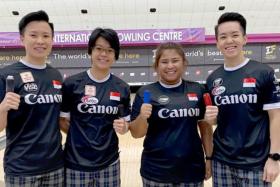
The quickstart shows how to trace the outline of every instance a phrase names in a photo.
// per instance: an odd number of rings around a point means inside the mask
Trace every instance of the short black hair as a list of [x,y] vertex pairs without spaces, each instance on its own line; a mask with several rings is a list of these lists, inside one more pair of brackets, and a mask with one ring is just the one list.
[[25,30],[26,25],[33,21],[44,21],[48,23],[52,31],[52,35],[54,36],[54,28],[53,23],[50,23],[49,20],[48,14],[44,11],[42,10],[38,10],[40,11],[34,12],[29,13],[23,17],[22,18],[20,21],[18,27],[19,25],[19,31],[20,35],[24,35],[23,34]]
[[240,14],[236,12],[227,12],[223,14],[222,14],[218,20],[217,25],[215,27],[215,36],[217,40],[218,36],[218,29],[219,25],[220,25],[225,22],[234,21],[238,22],[240,25],[242,29],[243,35],[246,35],[246,19]]
[[88,47],[88,54],[90,55],[92,54],[92,50],[95,46],[96,42],[96,40],[100,37],[104,38],[110,45],[110,47],[114,49],[115,53],[115,59],[118,60],[119,56],[120,48],[120,44],[118,35],[116,31],[112,29],[109,29],[97,28],[93,30],[89,38]]

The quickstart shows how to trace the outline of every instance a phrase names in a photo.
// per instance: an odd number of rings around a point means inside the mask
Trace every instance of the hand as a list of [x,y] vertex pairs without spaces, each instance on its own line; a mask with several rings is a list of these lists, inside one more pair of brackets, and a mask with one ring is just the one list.
[[205,171],[205,180],[209,180],[207,179],[211,178],[212,174],[211,164],[211,160],[206,160],[206,161],[205,165],[206,163]]
[[19,106],[20,102],[20,95],[17,94],[12,92],[7,92],[2,102],[1,103],[1,107],[3,111],[7,112],[12,109],[17,110]]
[[205,110],[204,120],[208,122],[208,123],[213,125],[216,124],[217,120],[218,111],[218,107],[216,106],[206,106],[206,112]]
[[263,178],[264,181],[272,183],[272,182],[276,180],[277,176],[279,175],[280,169],[279,162],[277,161],[271,160],[273,159],[268,158],[265,165],[264,169]]
[[122,135],[126,133],[128,130],[128,124],[125,120],[124,118],[119,118],[121,119],[115,119],[113,123],[113,127],[116,132]]
[[151,116],[152,110],[152,105],[147,103],[143,103],[141,107],[140,116],[142,119],[146,120]]

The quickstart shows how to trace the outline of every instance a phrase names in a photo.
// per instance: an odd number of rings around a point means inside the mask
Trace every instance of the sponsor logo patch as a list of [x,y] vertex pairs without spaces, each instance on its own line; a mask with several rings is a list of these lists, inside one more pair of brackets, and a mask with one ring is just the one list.
[[97,104],[98,103],[98,99],[95,97],[88,96],[84,96],[81,100],[83,103],[88,104]]
[[28,83],[24,84],[24,90],[27,92],[36,92],[38,89],[38,87],[36,83]]
[[24,72],[20,73],[20,76],[24,84],[25,83],[34,82],[34,78],[31,72]]
[[162,95],[158,98],[158,102],[161,104],[168,104],[170,100],[168,96],[164,95]]
[[223,86],[218,86],[220,87],[215,87],[212,91],[212,95],[216,95],[214,96],[219,95],[225,92],[226,88]]
[[85,85],[85,95],[90,96],[96,96],[96,87],[92,85]]

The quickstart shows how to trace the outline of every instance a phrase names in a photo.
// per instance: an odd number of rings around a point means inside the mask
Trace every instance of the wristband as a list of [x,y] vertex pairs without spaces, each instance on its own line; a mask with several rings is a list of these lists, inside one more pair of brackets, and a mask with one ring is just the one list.
[[208,160],[212,160],[212,156],[205,156],[205,159]]

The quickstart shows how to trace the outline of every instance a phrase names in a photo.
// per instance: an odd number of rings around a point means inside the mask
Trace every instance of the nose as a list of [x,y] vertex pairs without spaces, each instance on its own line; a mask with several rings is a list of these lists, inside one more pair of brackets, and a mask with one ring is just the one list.
[[102,49],[101,52],[102,55],[107,55],[107,53],[106,49]]
[[43,43],[44,42],[44,38],[42,37],[38,37],[36,41],[38,42],[36,43]]
[[172,68],[173,66],[173,64],[170,60],[167,64],[168,69],[169,68]]
[[226,40],[227,43],[231,43],[233,40],[233,38],[231,37],[227,37]]

